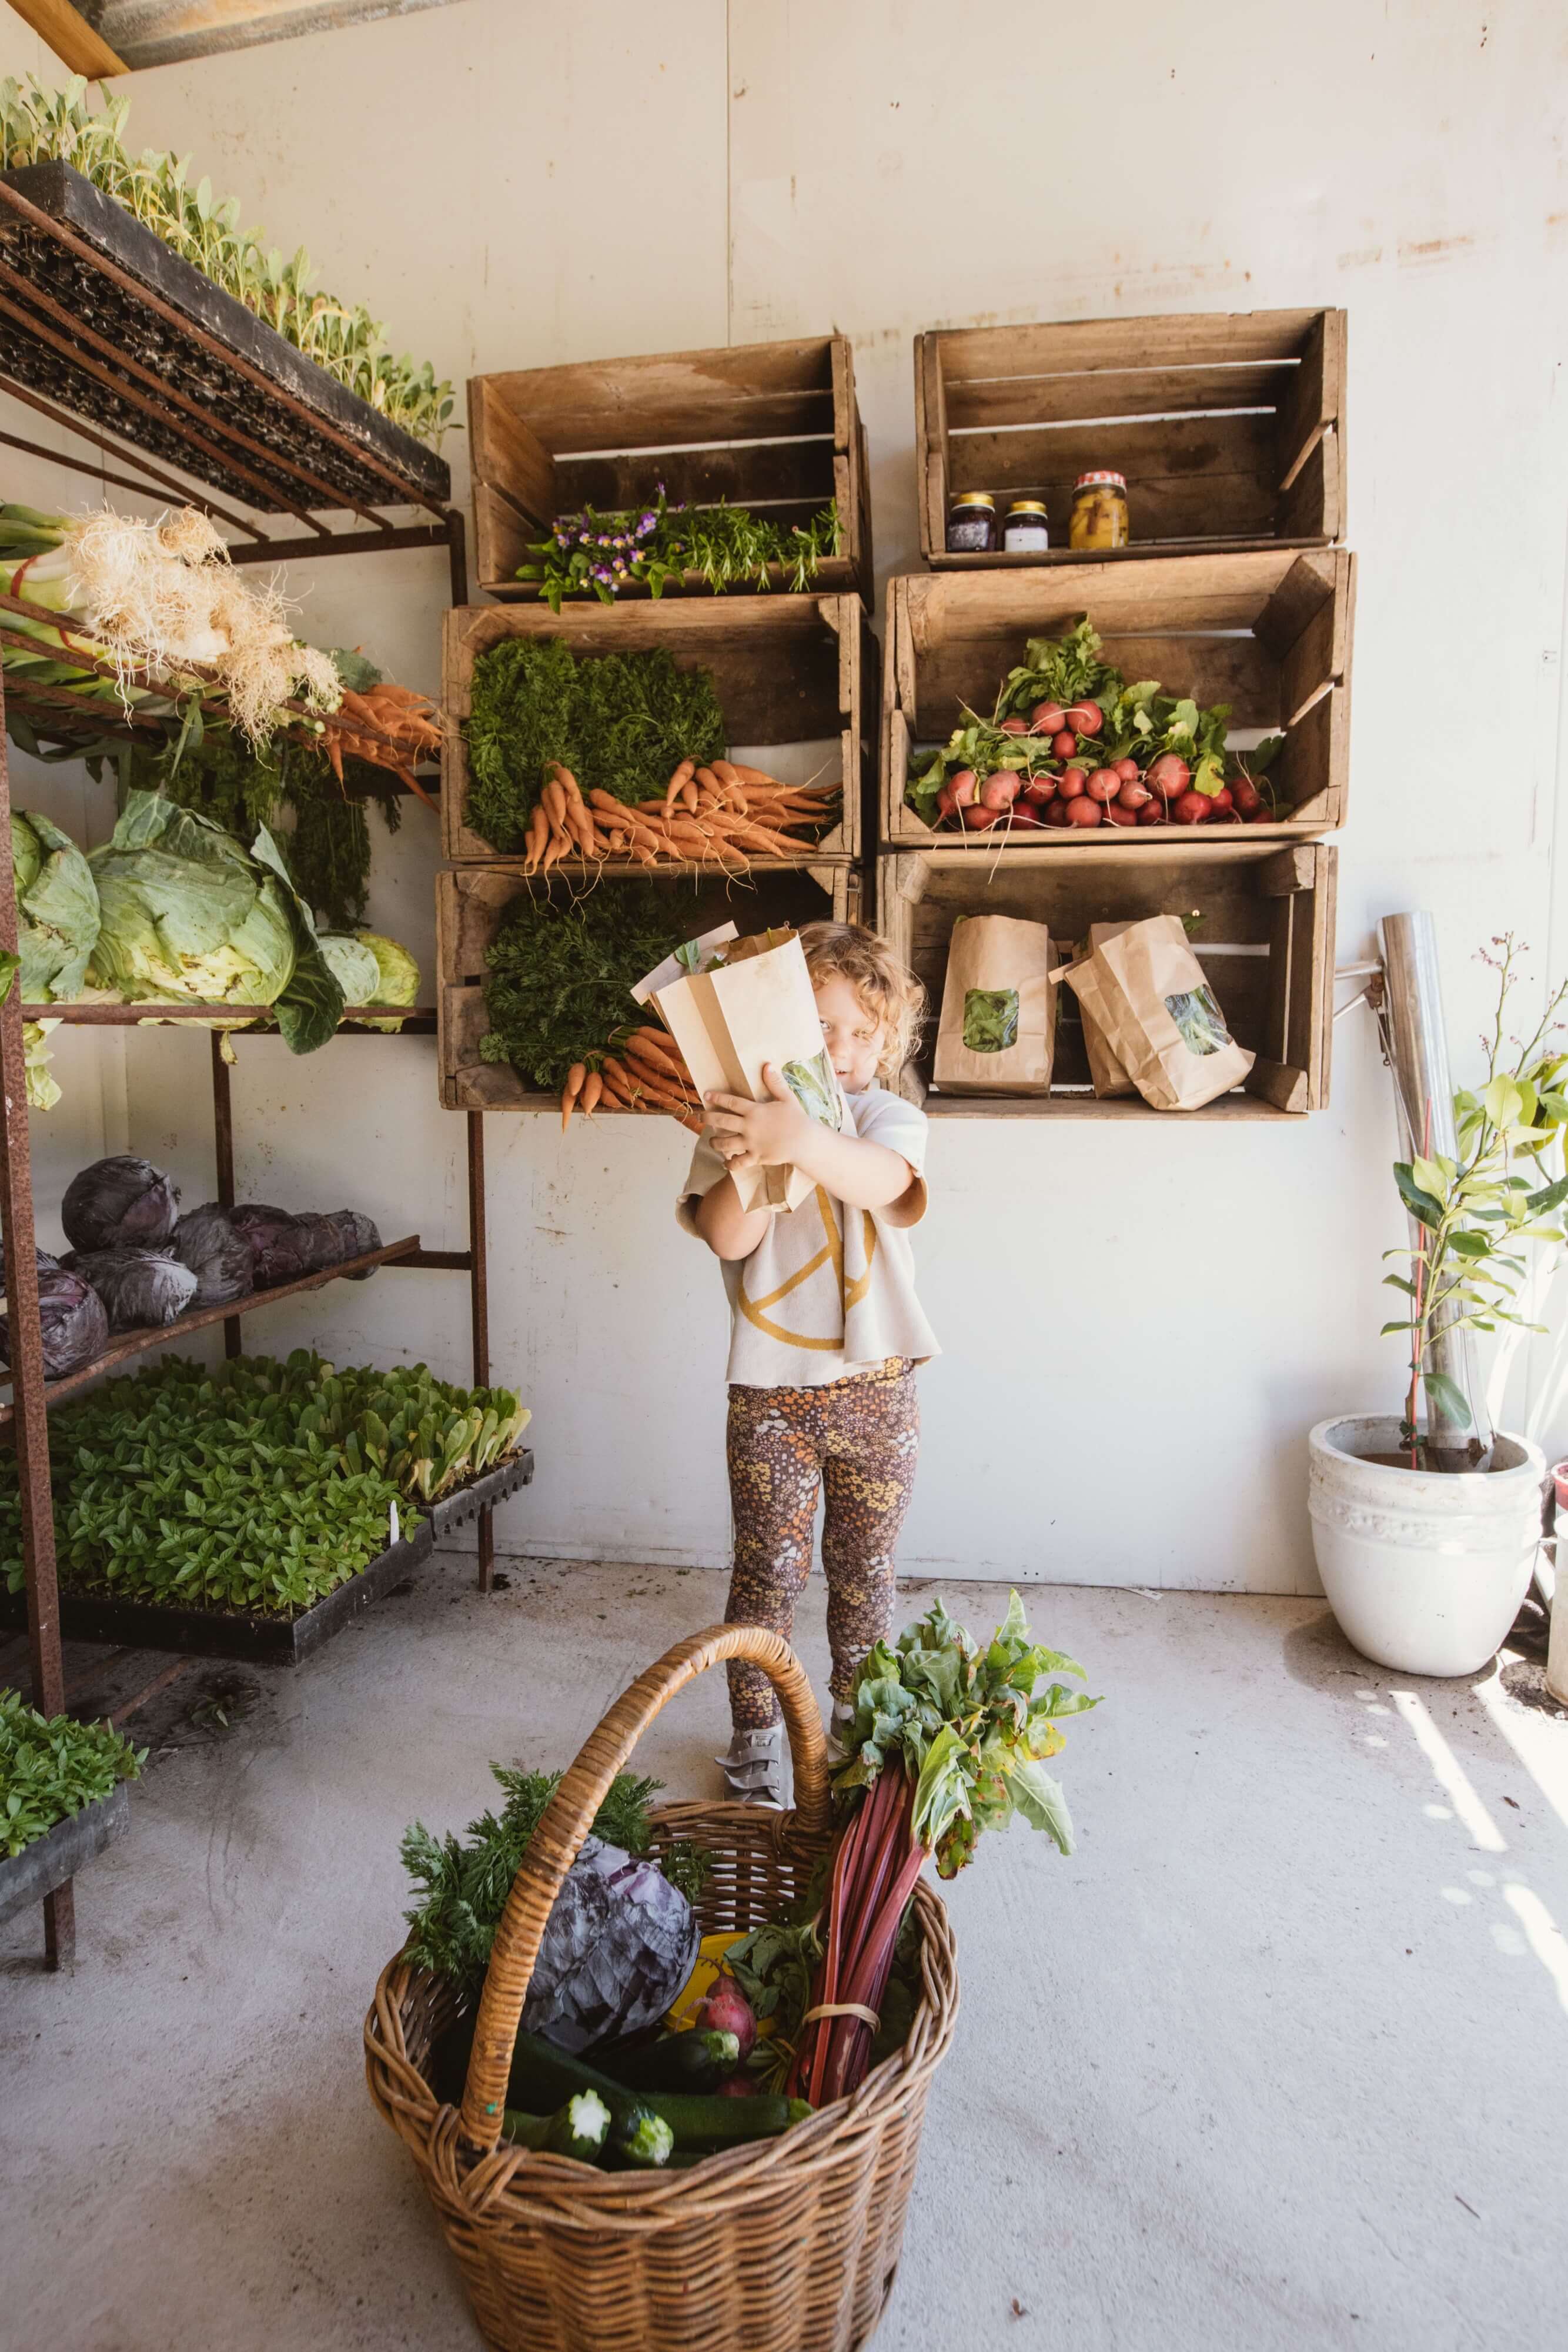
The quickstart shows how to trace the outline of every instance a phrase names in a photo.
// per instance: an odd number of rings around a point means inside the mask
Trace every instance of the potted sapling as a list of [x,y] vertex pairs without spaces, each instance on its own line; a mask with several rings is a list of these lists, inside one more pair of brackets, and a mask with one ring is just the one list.
[[[1334,1416],[1312,1429],[1310,1505],[1315,1558],[1330,1604],[1344,1635],[1369,1659],[1406,1673],[1457,1677],[1485,1667],[1508,1633],[1529,1586],[1540,1532],[1543,1454],[1528,1438],[1490,1429],[1483,1398],[1456,1376],[1448,1335],[1534,1330],[1517,1303],[1535,1251],[1562,1248],[1568,1177],[1562,1172],[1568,1053],[1559,1049],[1568,981],[1556,988],[1527,1043],[1504,1035],[1510,998],[1519,981],[1521,950],[1510,933],[1480,955],[1498,975],[1497,1010],[1480,1087],[1454,1095],[1455,1153],[1427,1150],[1394,1166],[1395,1181],[1412,1223],[1412,1247],[1385,1254],[1402,1264],[1384,1278],[1406,1300],[1404,1311],[1382,1329],[1406,1343],[1407,1365],[1403,1414]],[[1445,1428],[1439,1444],[1426,1425],[1433,1412]],[[1424,1106],[1425,1139],[1430,1147],[1431,1108]]]

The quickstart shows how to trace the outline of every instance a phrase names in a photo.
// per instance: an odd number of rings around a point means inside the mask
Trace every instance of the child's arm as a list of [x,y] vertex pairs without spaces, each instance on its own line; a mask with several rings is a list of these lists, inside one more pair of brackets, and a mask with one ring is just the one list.
[[761,1242],[772,1213],[767,1209],[742,1211],[737,1188],[728,1173],[702,1196],[694,1212],[696,1232],[721,1260],[736,1260],[748,1257]]
[[[762,1074],[772,1098],[763,1104],[716,1092],[707,1097],[716,1145],[732,1171],[791,1162],[848,1205],[890,1213],[890,1223],[899,1223],[898,1207],[907,1198],[917,1206],[920,1186],[908,1160],[889,1148],[852,1135],[837,1134],[807,1117],[775,1066],[767,1064]],[[739,1249],[720,1255],[743,1255]]]

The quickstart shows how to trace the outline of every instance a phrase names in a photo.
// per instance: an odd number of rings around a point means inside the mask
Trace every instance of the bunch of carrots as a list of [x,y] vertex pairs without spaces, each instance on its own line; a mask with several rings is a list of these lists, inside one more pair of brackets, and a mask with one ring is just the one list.
[[799,856],[831,815],[839,787],[789,786],[754,768],[716,759],[709,767],[686,758],[675,767],[663,797],[631,804],[597,787],[584,795],[572,772],[556,762],[529,818],[525,838],[525,871],[548,870],[563,857],[633,858],[651,867],[663,857],[681,862],[711,861],[745,871],[752,856]]
[[413,773],[415,760],[434,756],[441,750],[442,735],[437,708],[428,696],[389,681],[382,681],[361,694],[344,688],[333,725],[327,729],[323,748],[339,782],[343,782],[343,759],[346,753],[390,771],[433,810],[436,804]]
[[652,1025],[618,1030],[601,1054],[572,1066],[561,1092],[562,1132],[567,1130],[574,1108],[589,1116],[605,1100],[621,1109],[672,1115],[695,1134],[703,1131],[702,1102],[683,1055],[668,1034]]

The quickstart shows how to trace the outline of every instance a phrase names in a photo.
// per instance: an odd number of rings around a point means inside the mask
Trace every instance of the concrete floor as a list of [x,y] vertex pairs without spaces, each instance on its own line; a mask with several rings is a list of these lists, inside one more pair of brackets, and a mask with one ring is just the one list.
[[[1442,2352],[1546,2345],[1560,2322],[1564,2058],[1568,2032],[1568,1729],[1521,1664],[1471,1687],[1389,1679],[1345,1648],[1320,1603],[1035,1587],[1026,1595],[1039,1636],[1082,1657],[1106,1705],[1070,1730],[1061,1767],[1082,1841],[1070,1863],[1021,1828],[988,1843],[951,1895],[965,1986],[957,2041],[934,2087],[901,2276],[878,2352],[988,2352],[996,2344],[1158,2352]],[[722,1613],[720,1576],[513,1561],[507,1591],[481,1601],[457,1559],[437,1564],[294,1675],[276,1675],[234,1729],[165,1757],[134,1797],[132,1835],[78,1881],[81,1956],[69,1979],[37,1970],[36,1917],[0,1929],[0,2189],[5,2217],[0,2344],[71,2352],[455,2352],[478,2341],[414,2172],[364,2095],[359,2028],[377,1972],[402,1932],[398,1834],[411,1817],[458,1828],[488,1800],[487,1758],[564,1764],[626,1681],[675,1636]],[[680,1700],[648,1738],[643,1761],[677,1790],[706,1791],[725,1711],[718,1675]],[[966,1623],[988,1631],[1006,1592],[967,1584],[946,1595]],[[803,1612],[801,1650],[820,1675],[826,1657],[819,1589]]]

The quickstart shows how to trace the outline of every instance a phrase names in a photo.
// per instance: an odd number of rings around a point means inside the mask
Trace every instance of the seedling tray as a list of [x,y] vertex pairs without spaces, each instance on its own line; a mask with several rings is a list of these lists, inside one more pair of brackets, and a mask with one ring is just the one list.
[[[59,1597],[60,1627],[65,1639],[242,1661],[260,1664],[298,1665],[430,1556],[434,1537],[428,1514],[415,1534],[390,1546],[336,1590],[294,1618],[175,1607],[61,1590]],[[7,1594],[0,1603],[0,1623],[17,1628],[25,1622],[23,1596]]]
[[443,1541],[455,1529],[477,1518],[482,1511],[491,1508],[533,1482],[535,1455],[526,1448],[481,1476],[455,1488],[428,1507],[434,1543]]
[[0,370],[37,393],[260,512],[308,512],[379,504],[417,503],[440,511],[450,499],[450,470],[438,454],[378,413],[70,167],[50,162],[0,174]]
[[15,1857],[0,1858],[0,1924],[37,1904],[73,1877],[96,1854],[124,1833],[129,1825],[128,1787],[122,1781],[108,1795],[56,1824],[54,1828]]

